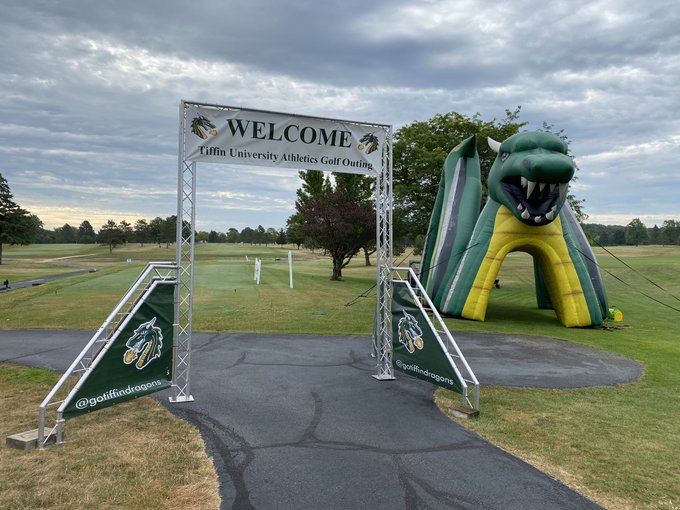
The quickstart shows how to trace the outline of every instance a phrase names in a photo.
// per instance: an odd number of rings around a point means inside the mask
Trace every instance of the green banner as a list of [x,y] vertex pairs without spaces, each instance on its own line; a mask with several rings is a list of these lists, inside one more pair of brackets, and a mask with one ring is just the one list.
[[174,283],[158,282],[145,296],[130,319],[121,330],[118,336],[109,346],[108,350],[100,355],[94,362],[91,371],[81,378],[80,385],[69,395],[63,418],[67,419],[123,402],[167,388],[171,385],[173,332],[174,302]]
[[425,316],[416,305],[408,287],[408,283],[395,281],[393,285],[392,308],[392,323],[393,363],[396,369],[406,374],[462,394],[463,390],[459,379],[435,335],[432,331]]

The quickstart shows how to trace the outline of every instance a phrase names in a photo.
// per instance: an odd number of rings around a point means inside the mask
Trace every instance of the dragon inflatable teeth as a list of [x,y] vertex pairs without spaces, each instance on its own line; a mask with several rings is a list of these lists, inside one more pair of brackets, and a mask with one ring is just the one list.
[[544,224],[552,222],[558,215],[567,197],[568,184],[574,174],[575,169],[572,160],[567,154],[568,147],[560,138],[533,136],[530,142],[525,136],[515,135],[500,143],[488,138],[489,146],[501,156],[496,159],[489,177],[489,194],[498,202],[509,208],[519,220],[527,224]]
[[608,314],[607,296],[595,257],[573,212],[566,201],[569,183],[576,171],[566,143],[555,135],[543,132],[527,132],[516,134],[501,142],[488,138],[488,145],[498,154],[487,177],[488,201],[481,212],[481,174],[474,136],[457,145],[446,159],[425,243],[419,276],[437,308],[445,314],[477,320],[484,320],[490,294],[505,256],[512,251],[523,251],[533,256],[536,293],[539,308],[553,309],[562,324],[569,327],[599,325]]

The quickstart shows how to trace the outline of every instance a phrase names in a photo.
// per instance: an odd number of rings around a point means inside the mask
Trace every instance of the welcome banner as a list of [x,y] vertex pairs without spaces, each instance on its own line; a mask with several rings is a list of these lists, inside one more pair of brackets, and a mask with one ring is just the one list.
[[460,380],[424,315],[414,302],[414,298],[408,288],[408,282],[402,282],[394,281],[393,286],[392,315],[393,361],[395,367],[401,372],[462,394],[463,390]]
[[63,418],[67,419],[139,397],[170,387],[171,383],[173,338],[174,296],[175,284],[158,282],[139,304],[131,317],[122,328],[118,335],[98,357],[94,362],[90,371],[86,373],[66,399]]
[[187,103],[184,120],[185,159],[191,161],[203,161],[216,163],[309,169],[350,173],[377,176],[381,171],[383,150],[389,126],[368,124],[245,109],[235,109]]

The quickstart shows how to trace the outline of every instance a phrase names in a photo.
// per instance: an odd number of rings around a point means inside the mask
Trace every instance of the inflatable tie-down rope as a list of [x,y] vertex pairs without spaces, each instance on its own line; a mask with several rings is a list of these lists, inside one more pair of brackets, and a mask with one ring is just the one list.
[[533,257],[536,292],[538,308],[554,310],[559,320],[565,327],[581,327],[601,324],[609,313],[605,288],[595,257],[573,211],[566,201],[568,185],[576,168],[568,155],[566,143],[555,135],[543,132],[526,132],[513,135],[501,143],[489,139],[489,145],[498,154],[490,171],[488,179],[488,200],[480,214],[482,191],[480,169],[475,136],[468,138],[453,149],[445,161],[442,176],[425,243],[419,276],[438,310],[448,315],[484,321],[489,297],[506,254],[516,251],[526,252]]

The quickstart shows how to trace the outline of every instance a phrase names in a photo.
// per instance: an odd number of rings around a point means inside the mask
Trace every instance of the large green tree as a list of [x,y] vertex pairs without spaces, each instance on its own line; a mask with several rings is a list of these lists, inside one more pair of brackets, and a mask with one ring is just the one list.
[[288,241],[285,230],[281,227],[277,233],[276,240],[276,244],[281,245],[285,245]]
[[659,244],[660,240],[660,231],[659,227],[655,224],[652,228],[648,230],[650,239],[650,244]]
[[626,244],[638,246],[642,244],[644,245],[649,244],[649,235],[646,227],[639,218],[634,218],[626,227],[625,236]]
[[240,240],[240,234],[239,232],[236,228],[230,227],[226,233],[226,242],[231,243],[238,243]]
[[279,232],[274,228],[270,227],[266,229],[265,238],[265,245],[275,243],[278,237]]
[[160,241],[166,243],[166,247],[168,249],[170,244],[176,241],[177,233],[177,219],[176,215],[171,215],[163,220],[160,226]]
[[66,223],[62,227],[58,227],[54,229],[56,243],[67,244],[77,243],[77,236],[78,230],[74,227]]
[[136,221],[134,227],[134,236],[137,242],[139,242],[142,247],[150,238],[150,228],[147,220],[142,218]]
[[28,237],[33,240],[31,242],[47,244],[55,242],[54,241],[52,232],[44,229],[43,223],[38,216],[34,214],[30,214],[30,217],[27,221],[28,229],[30,233]]
[[161,241],[162,237],[161,232],[163,228],[164,220],[159,216],[158,216],[149,221],[149,238],[151,242],[157,243],[159,248],[161,247]]
[[254,238],[254,242],[257,244],[266,244],[266,232],[265,228],[261,225],[258,225],[256,229],[255,228]]
[[439,114],[425,121],[416,121],[397,130],[393,150],[393,186],[395,214],[395,237],[408,237],[412,240],[425,235],[438,188],[444,161],[449,153],[457,144],[473,135],[477,135],[477,148],[480,159],[484,197],[486,197],[486,183],[488,172],[497,155],[488,147],[487,136],[499,142],[518,132],[527,123],[519,121],[520,108],[505,111],[505,118],[482,121],[480,113],[470,117],[454,112]]
[[123,243],[124,237],[118,225],[114,220],[110,219],[105,223],[101,227],[98,234],[98,239],[99,243],[109,245],[109,252],[112,253],[114,247]]
[[218,243],[219,239],[219,235],[217,231],[213,230],[212,230],[208,232],[207,242],[210,243]]
[[664,221],[662,226],[660,230],[660,240],[664,245],[668,244],[669,245],[680,244],[680,221],[670,219]]
[[304,234],[302,228],[301,219],[299,214],[297,212],[288,218],[286,226],[286,237],[289,242],[295,244],[299,250],[305,239]]
[[0,264],[2,264],[2,252],[3,244],[28,244],[34,241],[39,229],[42,225],[39,219],[15,203],[7,180],[0,173]]
[[245,227],[239,234],[239,238],[241,242],[253,244],[255,242],[256,234],[255,230],[249,227]]
[[92,226],[89,221],[85,220],[78,226],[77,235],[77,242],[83,244],[91,244],[96,242],[96,234]]
[[130,224],[124,219],[119,222],[118,227],[121,233],[122,237],[123,244],[125,244],[133,238],[134,234],[134,230],[131,224]]

